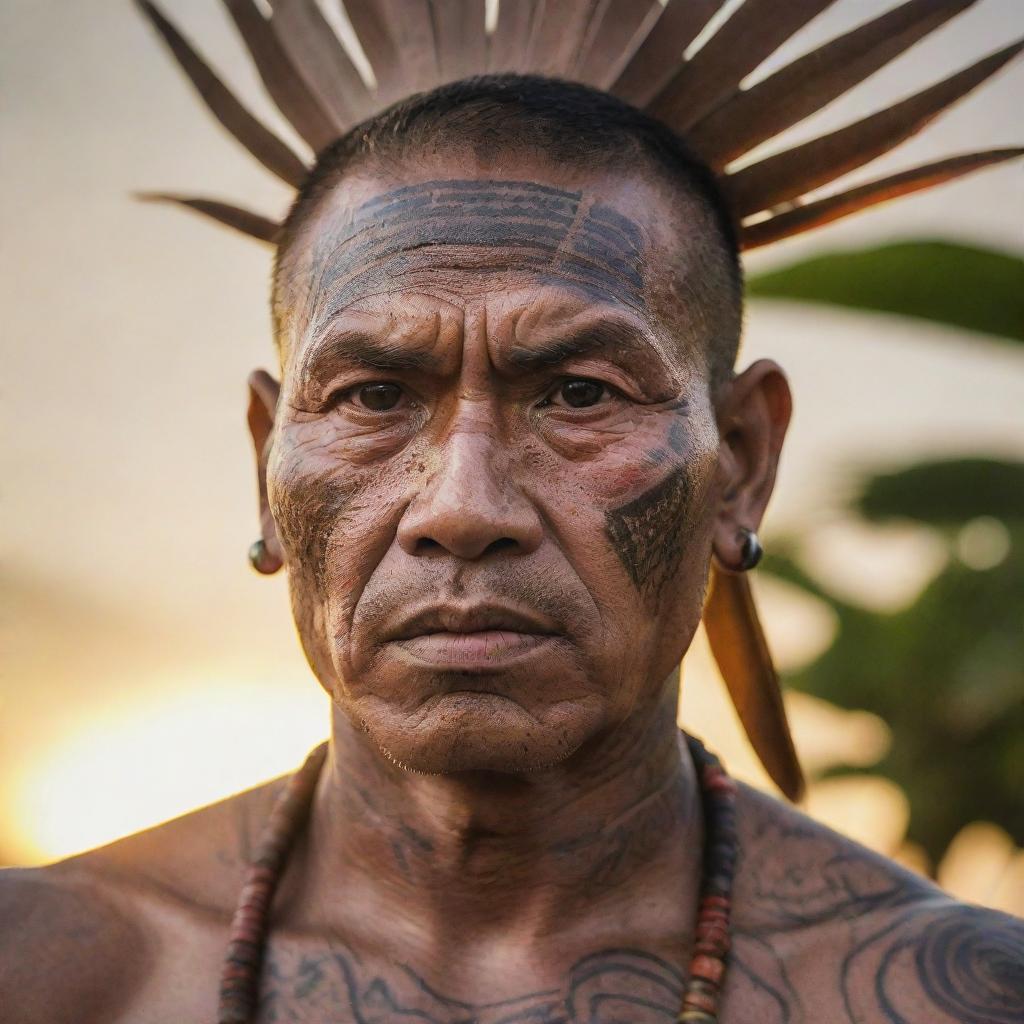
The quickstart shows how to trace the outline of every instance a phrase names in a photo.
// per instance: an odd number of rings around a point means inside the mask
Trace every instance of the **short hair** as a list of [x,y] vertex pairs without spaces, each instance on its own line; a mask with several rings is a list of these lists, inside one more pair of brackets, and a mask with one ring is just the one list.
[[394,162],[425,152],[440,153],[461,147],[522,152],[585,169],[623,168],[635,172],[639,161],[690,198],[696,198],[709,215],[715,237],[699,263],[709,280],[694,283],[693,291],[708,338],[706,354],[713,385],[730,377],[739,343],[743,313],[743,284],[737,223],[716,176],[677,133],[659,121],[614,96],[585,85],[531,75],[500,74],[463,79],[407,98],[361,123],[321,151],[293,203],[279,234],[273,280],[275,329],[280,330],[277,299],[282,281],[282,267],[303,223],[324,196],[333,190],[348,171],[382,159]]

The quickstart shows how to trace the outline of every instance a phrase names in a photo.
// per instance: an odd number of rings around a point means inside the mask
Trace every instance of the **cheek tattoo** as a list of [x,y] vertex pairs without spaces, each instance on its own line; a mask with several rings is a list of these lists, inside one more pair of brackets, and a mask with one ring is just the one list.
[[328,479],[293,473],[280,488],[274,510],[275,521],[283,546],[302,573],[311,574],[318,591],[324,593],[326,586],[326,561],[331,537],[338,523],[350,506],[357,489],[354,485],[342,486]]
[[692,490],[686,467],[682,466],[635,499],[609,512],[606,517],[606,532],[619,558],[636,586],[654,601],[659,598],[665,585],[676,573],[682,554],[691,534]]
[[642,267],[643,234],[637,224],[602,203],[584,199],[583,194],[529,182],[446,179],[402,187],[367,201],[357,210],[341,237],[328,235],[316,253],[314,265],[321,268],[313,292],[323,295],[332,310],[379,291],[413,265],[415,251],[429,247],[464,246],[515,252],[517,266],[580,291],[594,299],[620,301],[641,312],[644,307]]

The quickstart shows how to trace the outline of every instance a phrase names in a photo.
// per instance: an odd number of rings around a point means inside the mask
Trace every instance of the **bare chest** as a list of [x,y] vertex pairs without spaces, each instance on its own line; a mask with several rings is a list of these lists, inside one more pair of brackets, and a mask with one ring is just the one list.
[[[259,1009],[252,1024],[566,1024],[675,1024],[682,1006],[686,977],[686,958],[668,949],[643,949],[626,944],[547,964],[529,950],[513,951],[504,957],[481,957],[478,950],[452,950],[448,958],[429,963],[408,962],[397,947],[392,956],[367,955],[339,941],[302,942],[272,939],[261,973]],[[718,1024],[795,1024],[848,1019],[839,987],[826,984],[824,975],[812,978],[777,948],[737,935],[722,998]],[[190,1021],[201,1024],[214,1021],[223,945],[202,941],[170,950],[125,1019],[138,1024]],[[835,958],[823,949],[819,960]]]
[[400,960],[370,962],[340,944],[326,950],[306,951],[277,949],[270,954],[263,977],[259,1024],[282,1022],[334,1022],[338,1024],[416,1021],[420,1024],[612,1024],[669,1024],[677,1019],[684,991],[684,973],[679,964],[654,952],[628,948],[602,950],[587,954],[553,970],[537,965],[525,967],[512,961],[477,964],[473,971],[464,966],[433,964],[429,971]]

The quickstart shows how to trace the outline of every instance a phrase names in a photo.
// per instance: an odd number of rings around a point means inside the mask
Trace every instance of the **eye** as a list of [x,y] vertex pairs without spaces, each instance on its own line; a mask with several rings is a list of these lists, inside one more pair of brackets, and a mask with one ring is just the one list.
[[397,384],[385,382],[375,382],[356,387],[349,394],[357,405],[371,411],[388,411],[394,409],[399,403],[403,396],[403,389]]
[[608,386],[599,381],[583,378],[574,378],[563,381],[551,394],[548,400],[551,404],[574,408],[582,408],[591,407],[599,403],[609,392]]

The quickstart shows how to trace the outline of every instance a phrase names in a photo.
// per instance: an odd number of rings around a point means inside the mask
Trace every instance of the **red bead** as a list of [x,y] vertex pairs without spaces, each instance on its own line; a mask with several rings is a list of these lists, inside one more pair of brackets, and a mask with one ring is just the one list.
[[717,986],[720,985],[725,972],[725,965],[720,959],[704,955],[698,955],[693,958],[690,970],[691,976],[701,978]]
[[716,908],[728,911],[730,904],[730,900],[726,897],[714,895],[706,895],[701,899],[700,904],[702,911],[706,908]]

